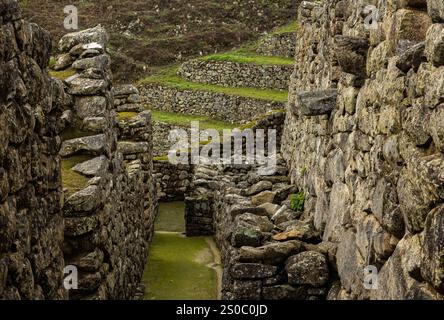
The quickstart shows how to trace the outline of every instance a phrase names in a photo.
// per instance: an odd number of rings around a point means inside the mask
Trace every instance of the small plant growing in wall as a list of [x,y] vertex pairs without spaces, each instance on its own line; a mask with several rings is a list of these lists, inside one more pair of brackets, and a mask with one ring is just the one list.
[[305,196],[303,192],[301,191],[297,193],[290,196],[290,205],[292,210],[298,212],[299,212],[303,211],[305,202]]

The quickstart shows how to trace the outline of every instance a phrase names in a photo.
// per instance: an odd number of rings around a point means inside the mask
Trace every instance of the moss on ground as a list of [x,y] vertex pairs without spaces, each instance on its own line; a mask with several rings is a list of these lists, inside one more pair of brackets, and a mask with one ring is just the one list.
[[239,126],[238,124],[233,124],[228,122],[212,119],[207,117],[194,115],[174,113],[162,111],[155,110],[151,110],[152,119],[153,121],[162,122],[174,125],[185,127],[190,127],[192,121],[199,121],[199,128],[204,130],[207,129],[215,129],[221,131],[224,129],[233,129]]
[[155,230],[161,231],[176,232],[185,232],[185,221],[184,217],[185,213],[185,204],[181,200],[176,202],[160,203],[159,206],[159,213],[157,219],[156,218]]
[[205,57],[202,57],[201,60],[206,61],[227,61],[241,63],[249,64],[266,65],[285,65],[290,66],[294,65],[294,59],[287,58],[283,57],[269,56],[265,56],[243,52],[237,51],[239,52],[232,52],[217,54],[210,55]]
[[82,190],[86,185],[90,178],[71,170],[74,166],[80,163],[90,160],[93,156],[85,155],[77,155],[67,158],[62,158],[61,163],[61,168],[62,184],[63,188],[68,189],[68,195],[71,195],[78,191]]
[[121,120],[127,120],[132,118],[140,114],[136,112],[119,112],[118,115],[118,119]]
[[59,80],[64,80],[76,74],[76,70],[69,68],[68,69],[60,71],[56,71],[52,70],[49,71],[49,75],[54,78],[61,79]]
[[145,300],[212,300],[217,299],[217,280],[216,272],[207,265],[213,262],[213,257],[205,237],[187,238],[180,233],[186,229],[184,220],[185,208],[184,202],[173,202],[169,203],[161,203],[159,207],[159,213],[155,226],[156,232],[151,246],[147,264],[143,278],[143,282],[146,286]]
[[150,300],[213,300],[217,299],[217,283],[216,272],[206,265],[212,262],[212,254],[204,237],[192,238],[186,238],[185,236],[175,233],[162,233],[156,232],[151,246],[146,269],[143,278],[143,282],[146,287],[145,299]]
[[286,102],[288,99],[288,92],[284,91],[260,89],[244,87],[225,87],[216,85],[196,83],[185,80],[177,76],[177,68],[170,68],[160,73],[143,79],[139,83],[140,85],[149,84],[158,84],[182,90],[187,90],[206,91],[244,97],[249,98],[269,101]]

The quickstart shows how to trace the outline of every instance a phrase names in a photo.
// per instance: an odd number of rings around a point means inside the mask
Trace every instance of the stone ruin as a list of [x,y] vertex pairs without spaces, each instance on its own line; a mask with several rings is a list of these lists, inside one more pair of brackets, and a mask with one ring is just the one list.
[[[152,163],[152,128],[149,112],[143,111],[137,89],[130,86],[112,87],[106,32],[100,27],[65,36],[60,43],[61,54],[56,65],[61,70],[73,69],[74,75],[63,81],[49,78],[46,71],[51,50],[48,34],[36,25],[22,21],[16,0],[0,0],[0,132],[0,298],[12,299],[135,299],[141,296],[140,279],[146,259],[156,210],[156,190],[166,200],[185,198],[187,235],[214,235],[223,257],[222,299],[427,299],[440,300],[444,298],[443,142],[444,6],[442,0],[374,0],[381,17],[376,29],[367,29],[361,0],[303,1],[299,8],[299,28],[296,36],[295,67],[291,78],[289,102],[285,114],[271,115],[257,124],[257,128],[278,128],[280,151],[277,156],[277,170],[273,175],[259,176],[256,165],[200,165],[184,167]],[[82,290],[72,294],[63,288],[63,268],[68,265],[78,266]],[[373,266],[378,272],[377,286],[367,286],[366,269]],[[139,113],[129,120],[118,118],[115,111]],[[74,171],[81,184],[64,184]],[[157,87],[158,98],[172,95]]]
[[[69,70],[74,74],[63,81],[47,77],[47,67],[51,51],[49,34],[36,25],[23,21],[16,1],[2,0],[0,4],[1,24],[1,57],[1,96],[0,127],[2,133],[0,219],[1,223],[0,298],[12,299],[135,299],[143,295],[140,280],[145,267],[157,204],[152,177],[151,115],[141,113],[140,123],[118,126],[114,103],[114,94],[119,98],[126,89],[121,87],[113,90],[109,56],[106,51],[108,39],[106,31],[101,26],[64,36],[60,41],[56,69]],[[65,266],[75,266],[78,271],[78,290],[67,291],[63,282]],[[118,138],[126,138],[130,131],[134,140],[145,140],[142,147],[138,146],[139,141],[118,145]],[[128,147],[132,143],[138,148]]]

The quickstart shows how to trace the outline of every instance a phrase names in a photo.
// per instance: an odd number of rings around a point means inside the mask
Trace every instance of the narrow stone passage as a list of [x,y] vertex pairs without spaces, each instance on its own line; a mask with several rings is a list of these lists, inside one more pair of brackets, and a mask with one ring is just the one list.
[[146,289],[145,300],[214,300],[218,299],[220,266],[220,259],[212,237],[203,237],[189,238],[185,237],[184,204],[183,202],[172,202],[170,203],[161,203],[159,207],[159,213],[156,223],[156,229],[143,279]]

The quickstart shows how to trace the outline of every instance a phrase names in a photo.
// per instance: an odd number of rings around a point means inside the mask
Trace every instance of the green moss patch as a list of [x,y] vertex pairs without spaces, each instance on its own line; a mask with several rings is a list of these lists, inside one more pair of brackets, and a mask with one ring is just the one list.
[[174,233],[161,233],[157,232],[154,237],[151,247],[147,266],[143,278],[143,282],[146,287],[145,299],[150,300],[217,300],[217,279],[216,272],[206,265],[212,262],[212,254],[204,237],[192,238],[187,238],[182,235]]
[[74,166],[80,163],[90,160],[93,157],[86,155],[77,155],[67,158],[62,158],[61,163],[62,187],[68,189],[68,195],[71,195],[83,189],[86,185],[90,178],[82,175],[71,170]]
[[260,89],[244,87],[225,87],[216,85],[195,83],[183,79],[176,75],[177,68],[171,68],[160,73],[143,79],[139,83],[140,85],[149,84],[157,84],[174,88],[181,90],[187,90],[206,91],[244,97],[249,98],[270,101],[286,102],[288,99],[288,92],[284,91]]
[[59,80],[64,80],[76,74],[76,70],[69,68],[68,69],[60,71],[56,71],[52,70],[49,71],[49,75],[54,78],[61,79]]
[[127,120],[132,118],[138,115],[140,113],[134,112],[119,112],[118,115],[118,119],[121,120]]
[[200,116],[185,114],[166,112],[165,111],[151,110],[152,120],[158,122],[162,122],[174,125],[185,127],[190,127],[192,121],[199,121],[199,128],[204,130],[207,129],[215,129],[221,131],[224,129],[233,129],[239,126],[238,124],[232,124],[228,122],[221,121],[209,118],[204,116]]

